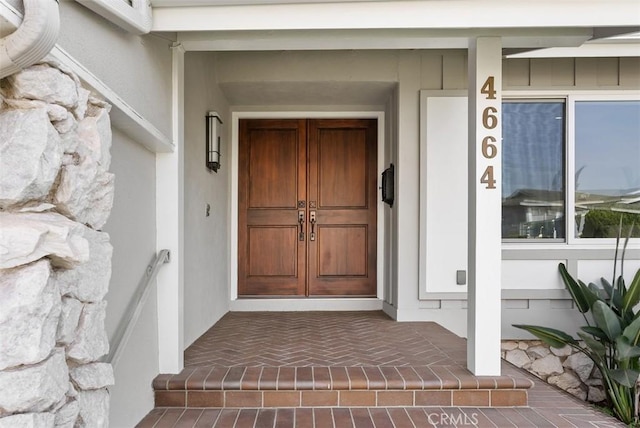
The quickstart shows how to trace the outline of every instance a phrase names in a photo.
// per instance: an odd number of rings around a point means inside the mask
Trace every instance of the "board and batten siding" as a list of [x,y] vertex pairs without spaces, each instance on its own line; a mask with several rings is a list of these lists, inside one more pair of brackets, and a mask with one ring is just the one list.
[[622,58],[544,58],[522,59],[508,59],[504,61],[503,72],[503,84],[505,90],[516,89],[555,89],[559,87],[585,90],[592,89],[640,89],[640,57],[624,57]]
[[[581,90],[598,89],[640,89],[640,57],[608,58],[513,58],[503,60],[503,90],[530,89],[551,90],[561,88]],[[421,56],[421,88],[427,90],[446,90],[467,89],[467,58],[466,51],[422,51]]]
[[[602,245],[523,242],[503,245],[502,285],[503,293],[502,333],[504,338],[522,338],[524,333],[512,327],[513,323],[543,324],[571,331],[583,323],[562,283],[557,270],[558,263],[564,262],[571,272],[586,282],[598,280],[602,276],[609,278],[612,274],[613,245],[609,244]],[[430,126],[426,111],[421,111],[421,198],[426,198],[421,209],[426,211],[421,217],[421,234],[425,240],[421,249],[420,309],[453,313],[466,310],[466,286],[456,285],[456,270],[466,266],[466,240],[447,232],[447,228],[435,227],[425,219],[443,218],[439,210],[451,208],[451,193],[439,192],[434,184],[435,176],[442,177],[443,171],[438,165],[451,159],[452,151],[466,150],[466,141],[456,142],[450,139],[441,147],[434,148],[437,139],[456,134],[454,125],[433,133],[433,123],[443,124],[446,118],[432,108],[433,116]],[[576,92],[593,94],[640,90],[640,57],[626,58],[557,58],[505,59],[503,63],[503,89],[508,96],[516,97],[520,91],[530,97],[532,93],[542,96]],[[421,108],[426,110],[429,97],[449,97],[449,101],[435,100],[432,107],[465,106],[453,101],[451,97],[466,97],[467,81],[467,65],[466,52],[423,52],[421,60],[421,99]],[[466,188],[466,165],[453,166],[447,162],[449,185]],[[640,249],[635,245],[627,254],[625,269],[627,280],[640,266]],[[454,261],[442,264],[442,247],[446,247]],[[429,244],[440,249],[438,260],[428,256]],[[466,111],[453,123],[466,123]],[[465,205],[467,195],[463,195],[460,204]],[[447,242],[452,236],[456,243]]]

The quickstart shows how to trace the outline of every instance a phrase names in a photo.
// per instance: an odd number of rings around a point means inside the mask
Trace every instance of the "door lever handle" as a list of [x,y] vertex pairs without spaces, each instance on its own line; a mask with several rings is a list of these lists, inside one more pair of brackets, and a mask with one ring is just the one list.
[[299,237],[299,241],[304,241],[305,239],[304,226],[305,218],[305,214],[304,210],[302,210],[298,212],[298,222],[300,226]]
[[316,222],[316,213],[315,211],[311,211],[309,217],[309,221],[311,225],[311,229],[309,237],[310,241],[315,241],[315,234],[314,229]]

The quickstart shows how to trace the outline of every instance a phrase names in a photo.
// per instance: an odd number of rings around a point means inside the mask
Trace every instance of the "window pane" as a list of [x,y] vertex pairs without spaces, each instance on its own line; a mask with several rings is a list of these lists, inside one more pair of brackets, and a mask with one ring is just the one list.
[[503,103],[503,142],[502,235],[503,239],[520,238],[524,239],[543,238],[565,238],[564,181],[563,167],[564,163],[564,127],[565,109],[563,101],[553,101],[516,101]]
[[634,236],[640,238],[640,101],[591,101],[575,103],[575,125],[576,205],[575,232],[577,237],[590,238],[616,237],[621,216],[627,227],[635,220],[636,226]]

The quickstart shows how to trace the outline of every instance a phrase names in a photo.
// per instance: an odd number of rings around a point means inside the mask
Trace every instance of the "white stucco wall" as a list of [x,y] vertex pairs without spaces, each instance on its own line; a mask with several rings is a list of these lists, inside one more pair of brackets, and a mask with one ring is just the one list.
[[[113,250],[111,283],[106,299],[108,303],[106,321],[107,335],[112,339],[129,303],[145,274],[147,265],[152,261],[156,250],[155,193],[155,155],[117,130],[113,130],[111,171],[116,175],[114,202],[112,212],[104,230],[110,234]],[[119,362],[114,368],[116,383],[111,389],[110,423],[112,427],[122,427],[133,426],[153,407],[152,380],[159,372],[158,368],[157,319],[155,287],[153,287],[130,339],[125,345],[124,352]]]
[[[184,342],[187,347],[229,310],[229,207],[230,147],[229,142],[231,115],[225,98],[216,82],[214,54],[192,53],[185,54],[185,169],[185,197],[184,220],[185,224],[184,255],[185,265],[184,310]],[[221,135],[221,167],[216,174],[205,167],[205,115],[208,110],[218,112],[224,124],[219,127]],[[210,216],[206,216],[207,203],[210,207]]]
[[169,120],[171,112],[171,56],[170,47],[173,42],[164,36],[150,35],[137,36],[129,33],[101,17],[74,0],[61,0],[60,5],[60,32],[57,45],[66,51],[94,74],[123,99],[129,105],[166,135],[171,135],[171,121]]

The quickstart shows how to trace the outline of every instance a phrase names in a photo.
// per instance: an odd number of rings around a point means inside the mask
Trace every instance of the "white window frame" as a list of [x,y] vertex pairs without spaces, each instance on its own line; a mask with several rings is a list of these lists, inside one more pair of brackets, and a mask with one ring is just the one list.
[[152,8],[149,0],[131,0],[130,4],[125,0],[75,0],[79,3],[122,28],[134,34],[139,35],[149,33],[152,26]]
[[[615,238],[582,238],[576,237],[574,232],[575,202],[575,101],[640,101],[640,91],[628,90],[596,90],[584,91],[580,90],[572,91],[567,90],[547,91],[503,91],[503,101],[522,99],[524,100],[549,99],[564,100],[566,109],[565,126],[565,187],[565,220],[566,236],[563,240],[541,239],[522,240],[510,239],[502,240],[503,248],[507,249],[524,248],[557,248],[564,245],[574,248],[610,248],[615,245]],[[640,248],[640,238],[631,238],[628,248]]]
[[[575,212],[575,173],[576,169],[575,160],[576,147],[575,134],[575,102],[580,101],[640,101],[640,91],[637,95],[629,94],[612,94],[599,92],[592,94],[577,94],[569,95],[567,99],[567,162],[566,166],[567,170],[566,208],[567,230],[567,242],[569,245],[582,244],[592,245],[597,244],[602,244],[615,245],[615,238],[582,238],[576,237],[574,232]],[[631,238],[629,243],[635,243],[640,245],[640,238]]]

